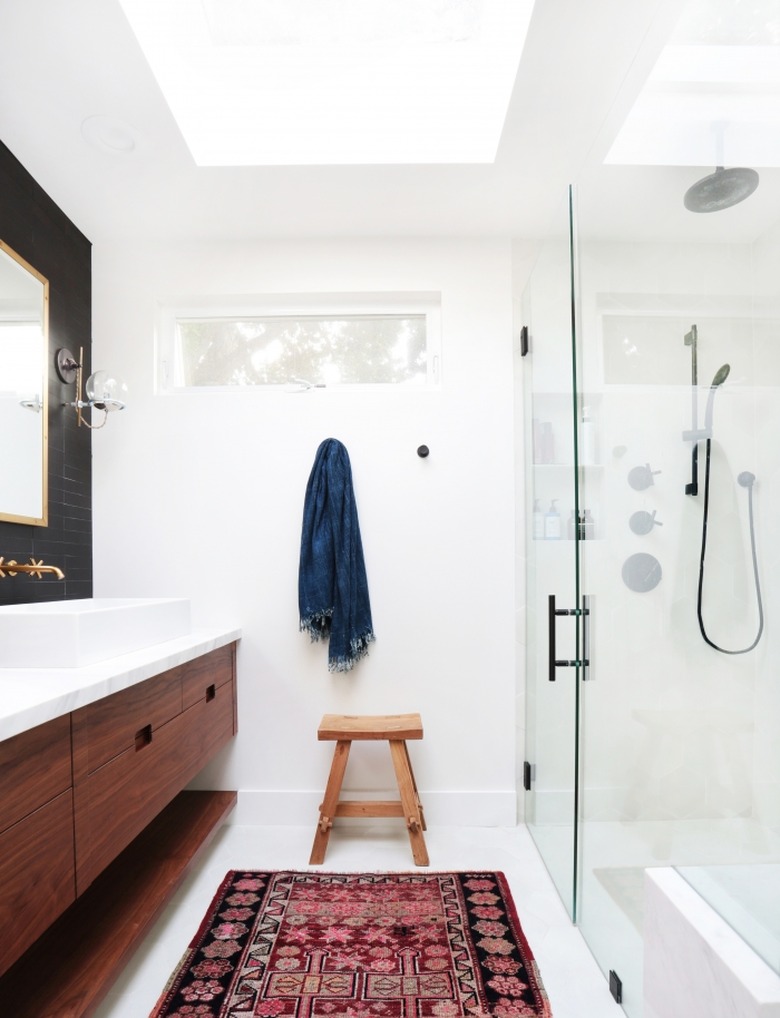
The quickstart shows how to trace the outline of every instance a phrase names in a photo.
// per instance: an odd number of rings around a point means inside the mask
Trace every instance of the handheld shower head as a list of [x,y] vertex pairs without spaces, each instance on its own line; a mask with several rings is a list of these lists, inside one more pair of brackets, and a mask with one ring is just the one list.
[[705,412],[704,425],[704,430],[707,436],[711,438],[714,401],[714,396],[719,387],[725,382],[729,375],[731,366],[727,363],[721,366],[716,372],[713,378],[711,385]]

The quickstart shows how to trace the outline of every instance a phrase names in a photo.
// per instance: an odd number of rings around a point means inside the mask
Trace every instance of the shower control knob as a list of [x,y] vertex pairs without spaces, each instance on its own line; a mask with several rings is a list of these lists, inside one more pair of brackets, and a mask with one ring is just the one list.
[[622,568],[622,580],[630,590],[639,593],[645,593],[651,591],[662,581],[662,568],[659,561],[653,555],[642,553],[630,555],[625,561]]
[[653,485],[654,483],[653,477],[662,472],[659,470],[652,471],[649,463],[642,466],[638,466],[631,469],[628,475],[628,482],[631,488],[638,491],[644,490]]
[[662,522],[656,519],[656,510],[649,512],[641,510],[632,514],[629,520],[629,527],[636,535],[645,535],[651,532],[655,526],[663,526]]

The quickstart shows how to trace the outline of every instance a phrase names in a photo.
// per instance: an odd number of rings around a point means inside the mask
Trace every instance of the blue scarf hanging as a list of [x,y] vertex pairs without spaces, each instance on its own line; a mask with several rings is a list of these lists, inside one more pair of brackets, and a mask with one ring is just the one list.
[[369,643],[375,639],[372,623],[368,588],[349,457],[343,444],[332,438],[322,442],[318,449],[306,489],[303,517],[299,573],[299,595],[300,629],[309,633],[313,642],[329,637],[328,669],[332,672],[349,671],[367,652]]

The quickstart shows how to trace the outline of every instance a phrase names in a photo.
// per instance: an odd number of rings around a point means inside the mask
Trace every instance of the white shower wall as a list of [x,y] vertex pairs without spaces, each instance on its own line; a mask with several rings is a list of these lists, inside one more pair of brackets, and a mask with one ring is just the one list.
[[[598,540],[583,547],[583,592],[593,595],[596,665],[584,695],[584,818],[592,820],[683,820],[743,817],[776,825],[780,761],[776,736],[780,693],[770,664],[778,647],[777,614],[780,604],[775,567],[780,549],[776,524],[779,465],[774,438],[780,427],[780,321],[777,276],[756,275],[757,254],[749,245],[615,245],[582,243],[581,276],[582,389],[597,408],[602,464],[599,480],[586,480],[586,496],[597,503]],[[710,636],[727,649],[748,646],[758,626],[751,566],[746,492],[735,480],[742,470],[755,472],[756,532],[767,625],[758,649],[747,655],[721,655],[705,645],[698,630],[696,604],[704,480],[704,445],[700,449],[699,496],[683,493],[691,474],[690,444],[682,441],[682,431],[691,428],[690,352],[682,337],[697,322],[701,426],[710,382],[720,364],[731,364],[729,380],[715,396],[710,517],[703,611]],[[657,380],[645,385],[604,379],[604,315],[622,314],[630,340],[632,317],[647,343],[636,352]],[[636,551],[654,554],[664,570],[660,585],[647,593],[632,593],[620,579],[624,560]],[[630,468],[647,464],[657,472],[652,487],[636,492],[626,481]],[[662,525],[638,537],[628,526],[632,512],[655,512]],[[671,328],[676,343],[665,342]]]
[[[202,778],[203,785],[241,789],[240,815],[267,823],[314,823],[332,748],[316,741],[316,727],[323,712],[370,713],[421,711],[425,741],[410,748],[429,820],[435,823],[503,824],[515,822],[514,524],[511,254],[508,241],[452,241],[156,244],[97,245],[94,251],[94,365],[111,367],[129,382],[128,408],[93,436],[95,593],[99,595],[179,595],[191,598],[195,623],[236,622],[243,630],[239,660],[239,737]],[[156,308],[159,300],[231,294],[432,291],[442,293],[442,383],[438,391],[313,391],[304,395],[261,391],[157,395],[154,390]],[[298,632],[297,570],[303,495],[317,446],[326,436],[343,440],[351,457],[377,640],[368,657],[346,676],[327,673],[325,648]],[[352,789],[389,789],[394,780],[384,747],[366,746],[347,776]],[[431,448],[427,460],[415,454],[423,442]]]
[[[584,215],[578,245],[578,384],[581,405],[589,406],[597,429],[598,464],[580,469],[580,508],[592,510],[596,539],[582,544],[581,590],[592,598],[593,661],[589,681],[582,687],[582,818],[590,821],[748,819],[776,827],[780,818],[780,688],[772,664],[780,639],[774,622],[780,609],[780,588],[776,582],[780,542],[776,521],[780,492],[780,464],[775,437],[780,426],[780,235],[776,230],[754,245],[627,244],[592,241]],[[691,355],[682,338],[698,324],[699,424],[703,424],[709,385],[718,366],[729,362],[732,373],[715,397],[710,523],[703,610],[709,633],[725,648],[746,647],[756,634],[757,614],[752,572],[746,492],[735,480],[742,471],[754,472],[756,534],[766,625],[760,645],[748,655],[722,655],[705,645],[699,632],[696,609],[704,478],[704,445],[700,447],[699,497],[684,494],[691,477],[691,445],[681,437],[691,426]],[[534,812],[537,824],[565,825],[571,822],[570,728],[539,711],[536,717]],[[559,258],[549,257],[534,270],[533,307],[534,333],[531,355],[560,340],[567,299],[567,243],[561,237]],[[572,463],[571,397],[561,390],[568,370],[553,358],[537,357],[533,364],[535,401],[527,416],[552,421],[556,463]],[[565,539],[559,549],[544,542],[535,549],[544,559],[550,589],[536,590],[536,613],[543,619],[547,593],[564,593],[575,550]],[[655,555],[664,573],[658,587],[644,594],[630,591],[621,579],[624,561],[636,552]],[[542,467],[534,472],[535,495],[545,510],[550,496],[558,497],[564,529],[575,498],[573,484],[564,485],[559,467]],[[628,485],[629,470],[648,464],[655,473],[653,485],[640,492]],[[639,511],[655,514],[660,524],[644,537],[631,531],[629,518]],[[540,638],[531,648],[535,674],[546,675],[547,643]],[[552,582],[556,562],[562,570],[558,586]],[[524,564],[518,557],[519,585]]]

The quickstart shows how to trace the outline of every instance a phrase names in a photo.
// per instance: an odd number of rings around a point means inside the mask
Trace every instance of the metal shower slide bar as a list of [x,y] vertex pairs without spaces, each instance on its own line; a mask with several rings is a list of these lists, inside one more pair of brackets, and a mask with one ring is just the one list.
[[[697,362],[698,346],[698,330],[696,324],[692,324],[690,331],[684,335],[684,344],[691,347],[691,389],[692,413],[691,436],[698,432],[698,366]],[[698,495],[698,439],[693,439],[691,459],[691,481],[685,487],[685,494],[694,496]]]

